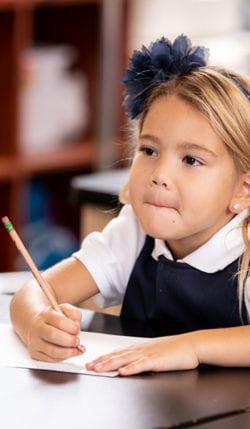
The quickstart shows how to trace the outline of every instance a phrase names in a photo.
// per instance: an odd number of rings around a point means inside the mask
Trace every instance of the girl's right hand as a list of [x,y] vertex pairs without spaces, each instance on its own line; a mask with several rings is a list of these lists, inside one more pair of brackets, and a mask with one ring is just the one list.
[[81,346],[79,341],[80,325],[82,314],[80,310],[69,304],[61,304],[60,307],[63,313],[62,314],[54,310],[50,307],[47,307],[33,318],[28,335],[27,346],[30,354],[33,359],[51,362],[61,361],[71,357],[81,355],[85,350],[84,346]]

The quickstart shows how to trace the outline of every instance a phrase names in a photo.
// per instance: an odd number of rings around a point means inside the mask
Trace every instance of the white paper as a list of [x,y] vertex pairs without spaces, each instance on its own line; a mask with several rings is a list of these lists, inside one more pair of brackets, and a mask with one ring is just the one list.
[[96,373],[92,371],[88,371],[85,367],[86,363],[91,361],[97,357],[110,352],[117,348],[129,346],[138,342],[145,341],[145,338],[131,337],[106,334],[89,332],[81,332],[80,337],[81,344],[82,344],[86,347],[86,351],[83,355],[71,358],[58,363],[54,363],[42,361],[38,361],[31,358],[26,348],[14,331],[13,327],[8,324],[0,324],[0,366],[17,367],[24,368],[48,370],[64,372],[109,376],[115,376],[119,373],[115,371],[104,373]]

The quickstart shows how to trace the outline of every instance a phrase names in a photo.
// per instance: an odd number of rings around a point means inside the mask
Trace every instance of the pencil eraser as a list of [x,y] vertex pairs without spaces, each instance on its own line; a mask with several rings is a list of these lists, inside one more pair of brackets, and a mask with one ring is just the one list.
[[4,216],[2,219],[3,224],[7,231],[10,232],[14,230],[12,229],[14,229],[12,224],[7,216]]

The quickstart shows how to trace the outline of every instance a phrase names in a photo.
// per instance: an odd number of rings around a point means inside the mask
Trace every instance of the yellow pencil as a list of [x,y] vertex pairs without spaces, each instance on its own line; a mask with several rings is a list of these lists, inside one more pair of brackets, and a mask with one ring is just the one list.
[[[64,314],[57,302],[52,292],[48,283],[43,277],[32,259],[28,251],[17,233],[14,228],[8,217],[6,215],[1,219],[6,229],[9,233],[12,239],[15,243],[17,248],[20,252],[24,258],[32,273],[34,277],[37,281],[47,298],[49,302],[53,309],[63,314]],[[78,350],[82,353],[85,351],[85,347],[80,344],[77,346]]]
[[20,252],[24,258],[32,273],[48,299],[52,307],[58,312],[63,313],[58,304],[55,298],[52,293],[48,284],[39,271],[19,236],[15,230],[12,224],[7,216],[2,217],[2,221],[5,227],[12,239],[15,243],[17,248]]

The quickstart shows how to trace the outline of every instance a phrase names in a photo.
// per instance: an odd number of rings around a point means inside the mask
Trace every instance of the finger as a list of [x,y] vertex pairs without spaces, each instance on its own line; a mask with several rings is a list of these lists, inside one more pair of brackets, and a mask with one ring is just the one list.
[[63,331],[73,335],[78,335],[80,330],[80,326],[78,322],[75,321],[68,317],[64,314],[59,313],[53,310],[51,311],[48,310],[46,318],[46,322],[47,324],[56,328]]
[[136,353],[136,350],[133,345],[133,347],[119,348],[114,349],[111,353],[108,353],[100,356],[95,359],[91,362],[90,362],[87,364],[93,366],[109,360],[131,352]]
[[79,343],[79,339],[77,335],[79,333],[72,334],[66,331],[67,330],[62,330],[60,325],[60,329],[59,329],[55,326],[47,325],[49,324],[44,324],[41,328],[39,332],[39,335],[40,339],[48,343],[62,347],[78,347]]
[[114,353],[107,355],[101,357],[93,361],[86,364],[86,368],[98,372],[103,372],[116,370],[123,366],[128,364],[132,362],[136,359],[139,359],[139,356],[133,351],[129,351],[127,350],[123,352],[118,354],[119,353]]
[[37,349],[31,351],[31,355],[33,359],[45,361],[50,362],[56,362],[66,360],[66,359],[78,356],[82,354],[77,348],[69,348],[71,347],[66,348],[50,344],[40,340],[41,341],[37,343]]
[[69,304],[61,304],[60,307],[65,315],[70,319],[76,322],[79,326],[82,318],[82,311],[74,306],[73,306]]
[[138,374],[144,372],[154,371],[155,372],[154,366],[152,360],[147,357],[142,357],[142,358],[134,360],[134,361],[126,365],[119,368],[118,371],[119,375],[124,376],[126,376]]
[[[104,365],[102,364],[107,363],[110,362],[113,358],[113,360],[117,357],[118,357],[120,353],[119,354],[116,352],[112,352],[114,353],[108,353],[110,354],[103,355],[86,364],[87,369],[94,369],[94,367]],[[121,352],[122,354],[122,351]]]
[[[61,306],[63,313],[63,317],[59,317],[61,318],[56,320],[58,320],[58,325],[56,325],[52,320],[52,325],[57,327],[63,331],[67,332],[72,335],[77,336],[76,341],[76,345],[81,353],[85,352],[85,346],[83,346],[80,342],[79,336],[81,328],[80,322],[81,324],[82,313],[80,310],[69,304],[62,304]],[[61,315],[57,313],[56,316],[61,316]]]

